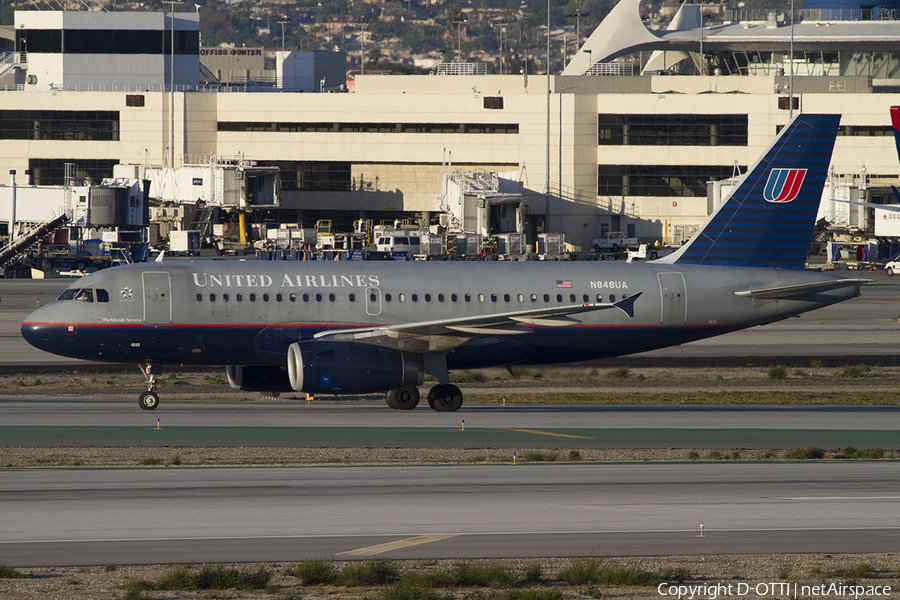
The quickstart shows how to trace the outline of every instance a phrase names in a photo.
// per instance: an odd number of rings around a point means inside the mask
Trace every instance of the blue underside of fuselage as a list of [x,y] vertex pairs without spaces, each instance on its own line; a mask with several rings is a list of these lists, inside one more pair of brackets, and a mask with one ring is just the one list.
[[[274,337],[270,328],[249,326],[232,327],[175,326],[171,327],[24,324],[21,335],[32,345],[42,350],[67,357],[104,362],[225,365],[286,365],[287,348],[292,342],[312,340],[315,335],[331,328],[307,327],[279,328]],[[528,334],[497,338],[495,344],[485,344],[483,340],[461,346],[447,353],[448,369],[466,369],[518,363],[545,364],[573,362],[626,355],[684,343],[725,333],[742,327],[580,326],[571,328],[537,328]]]

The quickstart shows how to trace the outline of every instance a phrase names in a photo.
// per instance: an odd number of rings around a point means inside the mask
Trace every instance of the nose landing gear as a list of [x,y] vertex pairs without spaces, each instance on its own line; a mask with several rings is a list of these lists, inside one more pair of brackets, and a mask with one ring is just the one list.
[[141,393],[139,397],[139,406],[145,410],[153,410],[159,405],[159,396],[155,392],[157,385],[156,377],[162,373],[162,366],[149,363],[138,365],[146,380],[147,391]]

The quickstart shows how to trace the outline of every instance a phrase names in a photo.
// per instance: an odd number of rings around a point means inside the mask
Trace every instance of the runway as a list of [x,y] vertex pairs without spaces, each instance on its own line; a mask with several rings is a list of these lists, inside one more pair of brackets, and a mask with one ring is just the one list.
[[765,407],[743,406],[527,406],[466,405],[456,413],[437,413],[424,406],[412,411],[393,411],[381,402],[291,402],[167,404],[154,411],[142,411],[132,403],[71,401],[18,401],[0,400],[0,439],[10,446],[134,445],[151,446],[336,446],[447,447],[476,446],[516,448],[555,446],[569,448],[589,447],[786,448],[814,445],[900,448],[900,407]]
[[0,473],[0,503],[5,508],[0,562],[14,566],[288,560],[317,557],[480,558],[591,555],[641,555],[794,552],[895,552],[900,534],[900,466],[896,463],[792,463],[712,464],[537,465],[414,467],[331,467],[238,469],[226,468],[17,471]]

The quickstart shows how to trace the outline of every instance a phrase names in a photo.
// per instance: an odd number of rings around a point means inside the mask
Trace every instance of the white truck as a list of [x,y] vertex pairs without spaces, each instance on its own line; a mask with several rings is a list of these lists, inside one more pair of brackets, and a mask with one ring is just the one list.
[[645,244],[641,244],[637,250],[628,250],[627,262],[631,262],[634,260],[655,260],[673,253],[678,249],[676,247],[668,246],[656,246]]
[[616,253],[622,251],[632,248],[637,248],[639,244],[638,238],[634,237],[626,237],[623,232],[614,231],[605,233],[600,237],[593,240],[592,245],[595,252],[612,252]]

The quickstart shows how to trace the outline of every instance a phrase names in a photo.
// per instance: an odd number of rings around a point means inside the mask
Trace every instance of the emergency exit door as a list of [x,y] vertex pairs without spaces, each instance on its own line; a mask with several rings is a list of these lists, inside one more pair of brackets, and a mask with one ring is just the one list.
[[170,325],[172,321],[172,310],[170,277],[168,272],[145,272],[142,274],[144,307],[143,321],[147,325]]
[[683,274],[679,272],[670,272],[666,273],[657,273],[661,295],[661,313],[660,324],[664,326],[684,326],[686,322],[686,288]]

